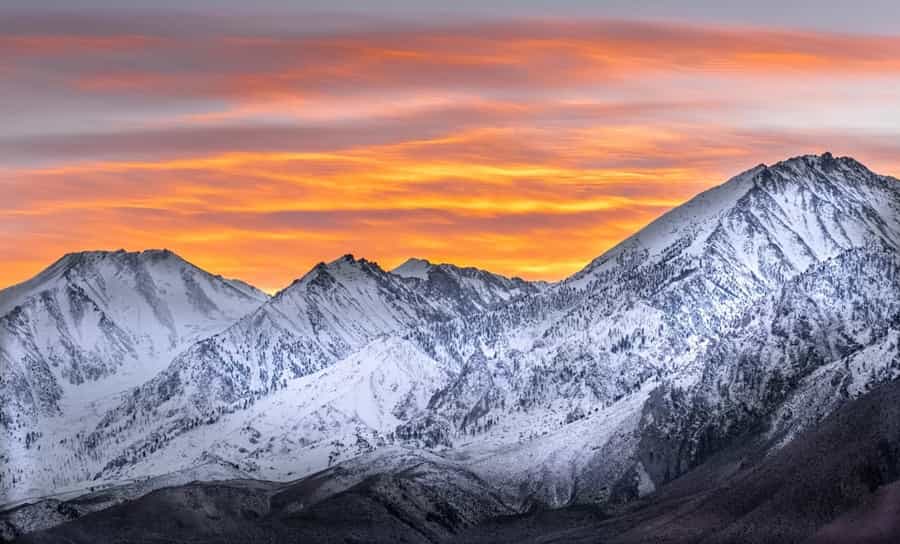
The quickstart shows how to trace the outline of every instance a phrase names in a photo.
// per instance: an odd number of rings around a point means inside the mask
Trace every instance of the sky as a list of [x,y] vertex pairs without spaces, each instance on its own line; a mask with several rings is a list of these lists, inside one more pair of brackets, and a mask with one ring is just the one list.
[[0,241],[0,287],[26,280],[67,252],[95,249],[169,248],[211,272],[244,279],[270,292],[284,287],[317,263],[351,253],[392,268],[411,256],[551,281],[567,276],[672,207],[746,169],[801,154],[825,152],[853,156],[881,174],[900,175],[900,8],[888,1],[647,1],[431,1],[311,2],[280,0],[242,1],[159,0],[154,2],[7,0],[0,5]]

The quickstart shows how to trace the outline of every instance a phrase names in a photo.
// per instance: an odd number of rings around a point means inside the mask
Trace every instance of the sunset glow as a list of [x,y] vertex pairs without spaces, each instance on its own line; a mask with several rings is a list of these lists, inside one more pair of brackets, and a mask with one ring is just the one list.
[[164,18],[16,11],[0,19],[0,220],[0,288],[27,279],[67,251],[166,247],[212,272],[241,278],[271,292],[285,286],[318,262],[351,252],[391,268],[411,256],[475,266],[510,275],[553,280],[570,274],[671,207],[745,169],[792,155],[827,151],[855,157],[884,174],[900,175],[900,37],[828,30],[737,27],[724,23],[636,22],[599,16],[574,19],[366,21],[318,26],[299,15],[294,30],[282,20],[257,17],[244,26],[236,15],[210,19],[187,15],[176,23]]

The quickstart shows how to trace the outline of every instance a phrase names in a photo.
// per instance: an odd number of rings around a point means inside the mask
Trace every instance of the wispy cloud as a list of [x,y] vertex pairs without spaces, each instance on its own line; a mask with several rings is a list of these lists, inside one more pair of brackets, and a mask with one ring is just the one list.
[[264,21],[132,18],[94,19],[83,16],[32,16],[0,20],[1,121],[0,230],[0,249],[7,258],[0,284],[23,279],[63,252],[93,247],[169,247],[218,272],[240,276],[271,289],[281,287],[316,262],[351,250],[392,265],[411,255],[488,267],[511,274],[552,279],[567,274],[667,209],[743,168],[793,154],[825,150],[854,155],[889,173],[899,171],[892,120],[899,117],[900,38],[620,21],[526,21],[423,26],[387,23],[330,27],[318,32],[311,24],[292,32]]

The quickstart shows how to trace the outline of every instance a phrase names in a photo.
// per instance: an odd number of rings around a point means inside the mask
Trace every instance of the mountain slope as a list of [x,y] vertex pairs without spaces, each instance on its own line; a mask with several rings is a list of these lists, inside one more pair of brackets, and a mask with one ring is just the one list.
[[[388,444],[397,425],[424,409],[430,397],[447,379],[447,371],[408,342],[395,338],[381,337],[348,356],[321,370],[286,382],[286,386],[268,395],[248,399],[239,410],[224,413],[215,420],[173,436],[165,443],[154,443],[155,448],[146,454],[140,453],[140,462],[116,464],[103,476],[120,480],[139,478],[195,463],[196,459],[211,455],[240,467],[248,473],[264,479],[284,480],[325,469],[333,464]],[[126,450],[125,455],[136,456],[135,452]]]
[[[748,432],[762,432],[771,450],[783,447],[805,430],[812,428],[846,400],[860,396],[880,384],[900,377],[900,352],[898,348],[900,309],[900,260],[894,252],[861,248],[847,251],[799,275],[781,289],[754,304],[697,357],[697,382],[678,373],[645,381],[637,392],[628,393],[611,404],[573,413],[562,421],[549,419],[538,410],[491,420],[493,428],[482,436],[454,442],[458,449],[477,460],[469,467],[497,486],[520,489],[522,499],[557,506],[568,504],[618,502],[636,499],[677,477]],[[519,445],[500,439],[509,424],[522,429],[525,421],[545,432]]]
[[[297,426],[305,419],[330,433],[335,444],[360,432],[374,440],[373,433],[388,433],[401,421],[391,413],[398,410],[405,419],[418,412],[424,399],[445,382],[453,368],[440,365],[413,346],[398,342],[405,332],[417,327],[468,315],[485,303],[477,288],[462,282],[438,288],[383,271],[376,263],[348,255],[330,263],[321,263],[245,318],[223,332],[199,342],[174,359],[170,366],[109,411],[97,427],[83,441],[103,476],[114,476],[140,462],[146,470],[154,455],[181,434],[194,431],[186,440],[214,429],[221,418],[250,409],[251,404],[265,397],[288,398],[281,390],[312,386],[312,391],[323,391],[335,387],[324,370],[336,365],[352,368],[338,388],[345,395],[354,394],[347,385],[388,371],[392,376],[393,392],[402,391],[414,397],[393,400],[376,416],[360,419],[317,396],[299,410]],[[475,271],[476,276],[494,278],[493,296],[498,300],[514,299],[527,283],[514,281],[500,282],[495,276]],[[312,469],[321,467],[325,452],[335,449],[321,438],[309,437],[307,443],[320,442],[320,450],[308,453]],[[293,439],[269,425],[273,440]],[[236,447],[217,445],[234,456]],[[378,394],[387,394],[384,386],[374,387]],[[176,446],[161,455],[179,451]],[[292,381],[306,376],[302,384]],[[501,296],[498,289],[510,289]],[[432,278],[444,273],[442,267]]]
[[900,534],[895,517],[884,518],[897,510],[896,489],[900,471],[900,450],[897,409],[900,398],[900,382],[895,381],[875,388],[861,398],[844,400],[817,428],[805,431],[783,449],[761,456],[759,434],[725,449],[690,472],[659,489],[656,493],[624,506],[590,514],[580,507],[496,519],[465,532],[456,540],[466,542],[610,543],[617,544],[652,542],[662,544],[785,542],[796,543],[896,542]]
[[655,481],[662,484],[684,472],[744,434],[764,431],[771,448],[781,448],[806,428],[812,428],[834,408],[884,382],[900,377],[900,354],[896,348],[900,322],[900,257],[893,251],[852,249],[803,273],[775,293],[755,303],[705,355],[701,378],[690,386],[671,384],[659,389],[644,413],[640,458]]

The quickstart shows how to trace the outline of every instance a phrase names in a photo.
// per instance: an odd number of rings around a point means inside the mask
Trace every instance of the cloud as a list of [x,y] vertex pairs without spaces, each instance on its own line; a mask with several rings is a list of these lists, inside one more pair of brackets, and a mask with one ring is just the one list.
[[[597,128],[582,134],[559,135],[566,144],[529,155],[511,144],[510,134],[482,130],[428,142],[420,141],[360,147],[338,153],[238,153],[142,162],[115,161],[16,171],[3,180],[5,194],[14,195],[0,211],[0,230],[16,232],[0,245],[9,258],[8,277],[21,277],[34,268],[35,256],[19,247],[22,239],[37,241],[49,263],[54,254],[87,248],[169,247],[218,272],[247,278],[269,289],[278,289],[317,262],[350,251],[375,258],[390,267],[411,255],[488,267],[504,273],[539,278],[557,278],[570,273],[668,209],[740,168],[754,166],[760,156],[779,160],[787,150],[810,151],[811,135],[730,133],[719,129],[717,138],[680,133],[638,132],[641,137],[596,147]],[[874,146],[868,158],[884,160],[897,150]],[[817,142],[833,140],[832,135],[819,135]],[[481,158],[474,152],[478,149],[488,150]],[[583,164],[582,156],[590,157],[590,166]]]
[[[0,21],[0,92],[10,99],[0,104],[0,192],[0,250],[7,258],[0,285],[24,279],[64,252],[92,248],[169,247],[215,272],[239,276],[272,290],[283,286],[317,262],[351,251],[393,265],[410,256],[482,266],[508,274],[554,279],[574,271],[664,211],[745,168],[800,153],[830,151],[853,155],[885,172],[898,172],[896,133],[889,130],[900,70],[900,38],[619,21],[530,20],[446,25],[355,21],[318,28],[307,20],[296,29],[268,20],[131,17],[113,13],[99,18],[85,15],[20,15]],[[862,117],[860,103],[882,114]]]
[[[24,70],[60,92],[108,94],[133,93],[143,97],[225,99],[239,101],[271,99],[285,96],[318,97],[337,94],[370,96],[375,93],[478,90],[515,93],[537,93],[651,76],[672,70],[705,74],[748,74],[785,77],[814,73],[896,73],[900,67],[900,38],[734,28],[697,27],[673,24],[612,21],[535,21],[419,26],[385,26],[372,30],[350,30],[326,34],[270,32],[255,28],[238,32],[233,21],[213,20],[203,32],[196,32],[199,23],[187,16],[187,22],[168,27],[163,24],[126,25],[120,34],[104,33],[102,25],[80,17],[55,21],[44,26],[32,25],[32,33],[5,35],[0,41],[0,59]],[[54,29],[54,34],[41,33],[41,28]],[[34,69],[39,61],[47,70]]]

